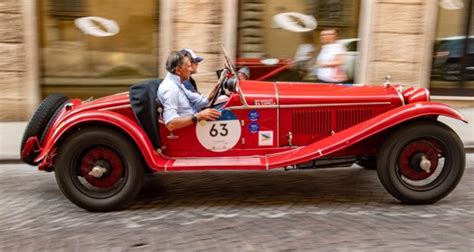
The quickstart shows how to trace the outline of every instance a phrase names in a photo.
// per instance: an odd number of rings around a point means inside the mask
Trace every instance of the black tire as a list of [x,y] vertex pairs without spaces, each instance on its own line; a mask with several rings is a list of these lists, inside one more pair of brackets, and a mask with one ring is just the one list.
[[[90,211],[111,211],[120,209],[127,206],[136,196],[143,186],[144,174],[144,165],[141,156],[138,154],[134,143],[130,141],[128,137],[117,131],[105,128],[87,128],[73,134],[60,148],[55,166],[55,175],[58,186],[68,199],[78,206]],[[87,173],[97,166],[105,167],[107,171],[99,177],[95,177]]]
[[[22,151],[28,138],[33,136],[37,136],[41,145],[43,141],[45,136],[45,135],[58,113],[61,109],[63,105],[68,101],[68,97],[60,94],[52,94],[45,98],[39,105],[29,122],[22,137],[20,153]],[[23,157],[22,160],[26,163],[33,165],[37,164],[33,161],[39,153],[35,152],[31,152],[27,157]]]
[[[447,196],[456,186],[462,177],[465,167],[465,156],[463,144],[455,132],[447,126],[437,121],[419,121],[404,126],[400,128],[391,135],[383,145],[377,160],[377,170],[379,179],[385,188],[390,194],[404,203],[409,204],[426,204],[433,203]],[[429,172],[421,168],[421,161],[423,158],[430,161],[428,166]]]

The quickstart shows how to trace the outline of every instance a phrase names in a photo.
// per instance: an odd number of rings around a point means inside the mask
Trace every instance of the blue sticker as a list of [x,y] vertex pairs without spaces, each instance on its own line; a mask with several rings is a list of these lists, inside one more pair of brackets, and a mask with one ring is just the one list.
[[250,132],[253,133],[257,133],[259,130],[260,129],[258,124],[255,122],[251,122],[253,123],[250,123],[248,127]]
[[257,121],[259,119],[259,115],[258,111],[254,110],[251,110],[248,115],[248,117],[250,120],[251,121]]
[[237,118],[235,114],[229,110],[223,110],[219,112],[221,112],[221,116],[216,120],[237,120]]

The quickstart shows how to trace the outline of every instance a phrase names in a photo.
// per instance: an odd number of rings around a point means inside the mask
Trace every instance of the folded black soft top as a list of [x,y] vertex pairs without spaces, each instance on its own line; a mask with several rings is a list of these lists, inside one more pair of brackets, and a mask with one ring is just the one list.
[[158,115],[157,108],[162,105],[156,100],[158,88],[162,81],[162,79],[149,79],[151,80],[146,80],[133,85],[129,89],[129,97],[131,106],[134,114],[136,118],[140,125],[148,136],[155,149],[157,149],[160,145],[159,133],[158,124]]

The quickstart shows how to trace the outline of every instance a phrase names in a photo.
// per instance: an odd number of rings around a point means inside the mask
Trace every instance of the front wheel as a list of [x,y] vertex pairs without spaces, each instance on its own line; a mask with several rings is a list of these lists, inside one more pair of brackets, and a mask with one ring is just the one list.
[[126,206],[131,201],[132,201],[141,189],[143,184],[144,163],[138,154],[133,143],[125,136],[116,131],[105,128],[86,128],[75,133],[69,138],[65,142],[60,148],[55,167],[55,173],[58,186],[68,199],[78,206],[90,211],[110,211],[119,209]]
[[444,124],[434,121],[421,121],[406,125],[394,132],[384,144],[377,159],[377,170],[379,179],[383,185],[390,194],[404,203],[411,204],[424,204],[433,203],[447,196],[456,186],[460,180],[463,174],[465,166],[465,155],[463,145],[461,141],[455,132]]

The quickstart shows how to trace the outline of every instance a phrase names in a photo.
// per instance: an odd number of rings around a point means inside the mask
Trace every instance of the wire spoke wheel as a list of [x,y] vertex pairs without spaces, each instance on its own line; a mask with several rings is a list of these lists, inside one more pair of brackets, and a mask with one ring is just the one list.
[[433,139],[419,139],[407,145],[401,152],[399,156],[397,165],[399,178],[400,181],[413,190],[424,191],[429,190],[440,184],[448,173],[447,170],[453,165],[445,162],[444,152],[441,148],[437,148],[436,145],[441,146],[437,140]]
[[143,173],[144,167],[142,159],[138,154],[134,144],[125,136],[119,132],[105,128],[86,128],[75,133],[64,143],[58,151],[58,156],[55,167],[56,179],[59,187],[66,197],[78,206],[90,211],[107,211],[116,210],[124,207],[133,200],[141,189],[143,184]]
[[394,132],[386,141],[383,145],[377,159],[377,171],[380,181],[388,192],[401,201],[408,204],[422,204],[433,203],[447,196],[456,186],[460,180],[463,174],[465,166],[465,156],[463,144],[455,132],[445,125],[436,121],[418,121],[403,126]]
[[124,164],[119,155],[113,150],[106,147],[96,146],[86,151],[82,158],[82,162],[75,167],[71,167],[72,171],[72,179],[78,189],[91,197],[100,198],[107,198],[121,190],[126,180],[127,172],[124,168]]

